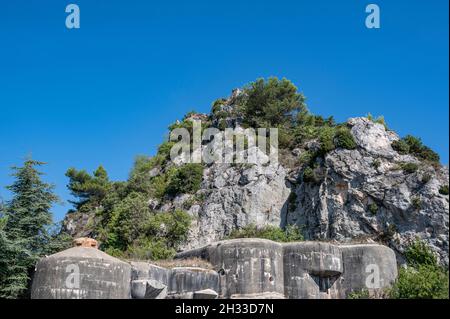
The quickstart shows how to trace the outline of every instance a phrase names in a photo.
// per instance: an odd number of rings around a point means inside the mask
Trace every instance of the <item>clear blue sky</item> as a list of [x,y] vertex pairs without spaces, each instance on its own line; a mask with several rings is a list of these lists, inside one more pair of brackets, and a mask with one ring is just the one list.
[[[20,164],[27,154],[47,163],[45,180],[56,184],[57,192],[65,202],[70,197],[66,189],[65,171],[72,166],[90,171],[103,164],[114,181],[126,179],[136,154],[153,154],[166,133],[168,125],[191,109],[207,112],[213,100],[229,94],[231,90],[260,77],[279,76],[292,80],[308,98],[308,106],[313,113],[333,116],[340,121],[365,114],[384,115],[389,125],[401,135],[411,133],[418,136],[441,155],[443,163],[448,163],[449,110],[448,105],[448,0],[417,1],[406,0],[284,1],[244,1],[102,1],[95,0],[40,1],[0,1],[0,194],[5,200],[10,197],[3,187],[11,183],[9,166]],[[365,6],[372,1],[381,7],[381,30],[365,29]],[[79,5],[81,10],[81,30],[65,29],[65,6],[71,2]],[[60,220],[71,206],[67,203],[54,209],[56,219]]]

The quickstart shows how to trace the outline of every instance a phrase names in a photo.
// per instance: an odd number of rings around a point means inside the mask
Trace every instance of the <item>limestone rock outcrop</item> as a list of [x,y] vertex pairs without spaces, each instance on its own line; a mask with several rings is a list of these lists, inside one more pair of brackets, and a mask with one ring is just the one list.
[[[188,238],[179,249],[183,250],[197,248],[225,238],[233,231],[251,224],[261,227],[268,225],[280,226],[299,225],[306,240],[329,240],[344,243],[360,242],[365,243],[376,242],[385,244],[394,249],[399,261],[403,262],[403,250],[417,238],[426,242],[434,251],[442,264],[449,265],[449,196],[438,192],[441,187],[449,184],[449,172],[447,167],[422,161],[411,155],[401,155],[392,148],[392,143],[400,138],[383,125],[362,117],[348,119],[347,124],[356,143],[356,148],[351,150],[338,148],[317,159],[314,166],[314,172],[317,176],[317,182],[305,182],[302,177],[305,168],[298,160],[304,152],[317,150],[320,146],[317,140],[306,141],[303,146],[293,150],[291,154],[279,153],[279,163],[261,164],[229,164],[221,163],[205,165],[201,189],[195,194],[183,194],[160,201],[149,199],[149,206],[153,210],[164,212],[179,208],[186,209],[193,219]],[[91,215],[75,212],[67,215],[64,223],[66,231],[74,236],[91,235],[88,225],[95,223],[95,211]],[[243,120],[234,110],[241,91],[235,90],[230,98],[223,100],[220,111],[228,115],[226,122],[228,126],[239,128]],[[418,169],[412,173],[402,169],[403,163],[417,164]],[[203,199],[191,205],[187,204],[195,197]],[[220,120],[211,114],[213,126]],[[151,174],[160,174],[157,170]]]
[[[337,149],[327,154],[318,171],[323,176],[318,184],[302,183],[292,184],[291,189],[296,195],[296,208],[289,211],[283,219],[283,224],[296,224],[302,227],[306,239],[313,240],[333,239],[342,242],[349,242],[356,239],[364,240],[368,239],[386,243],[395,250],[400,258],[406,246],[417,238],[426,242],[436,252],[442,264],[448,264],[448,238],[449,196],[438,193],[441,185],[448,185],[448,168],[422,163],[410,155],[401,155],[392,149],[391,142],[398,139],[395,133],[385,130],[383,125],[371,122],[365,118],[349,119],[348,124],[352,127],[351,131],[358,145],[354,150]],[[411,173],[405,172],[400,168],[401,163],[418,163],[418,171]]]

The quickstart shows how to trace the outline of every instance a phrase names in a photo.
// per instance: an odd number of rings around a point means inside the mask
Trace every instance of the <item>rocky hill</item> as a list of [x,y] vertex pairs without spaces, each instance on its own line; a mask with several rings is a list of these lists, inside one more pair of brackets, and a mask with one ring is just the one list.
[[[368,243],[375,242],[387,245],[397,253],[398,261],[403,262],[402,253],[407,245],[418,238],[428,243],[442,264],[448,265],[449,169],[439,164],[437,155],[413,137],[401,138],[380,119],[375,120],[370,117],[354,117],[344,123],[336,124],[332,118],[326,119],[299,110],[295,124],[288,121],[275,123],[280,129],[280,142],[279,163],[259,164],[214,163],[201,165],[199,187],[177,188],[174,182],[182,164],[167,160],[167,152],[170,142],[163,143],[155,157],[136,164],[127,183],[115,183],[107,188],[108,192],[120,195],[109,196],[102,193],[101,198],[85,196],[67,216],[64,222],[64,230],[75,237],[92,236],[106,243],[109,239],[106,233],[118,225],[118,209],[108,210],[114,196],[114,208],[132,190],[145,200],[147,207],[136,208],[137,214],[125,215],[137,219],[148,210],[155,214],[184,210],[192,217],[187,234],[174,249],[178,251],[200,247],[225,238],[237,230],[252,226],[260,228],[270,225],[284,228],[289,225],[297,225],[305,239],[344,243],[357,242]],[[230,97],[215,102],[211,114],[206,115],[190,114],[171,127],[187,126],[193,116],[204,120],[208,125],[219,128],[230,127],[240,130],[249,127],[259,127],[261,116],[248,111],[259,86],[255,83],[241,90],[235,90]],[[283,104],[290,87],[274,95]],[[74,194],[76,175],[68,175],[72,180],[69,186]],[[299,104],[303,104],[303,97],[295,92],[295,99]],[[97,183],[100,179],[95,174],[91,179]]]

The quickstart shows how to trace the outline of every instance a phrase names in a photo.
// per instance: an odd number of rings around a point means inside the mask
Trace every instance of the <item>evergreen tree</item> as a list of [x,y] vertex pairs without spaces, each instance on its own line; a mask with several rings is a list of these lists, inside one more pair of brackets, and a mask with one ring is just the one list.
[[100,165],[94,172],[92,176],[84,170],[79,171],[71,167],[66,173],[66,175],[69,179],[68,189],[69,189],[74,197],[78,198],[78,201],[72,201],[78,211],[86,204],[90,204],[91,208],[95,208],[101,205],[101,201],[104,199],[111,187],[111,181],[110,183],[106,170]]
[[54,186],[43,182],[41,178],[42,173],[35,168],[45,164],[28,158],[22,167],[13,167],[15,182],[6,188],[12,192],[12,199],[2,206],[0,216],[0,257],[2,261],[0,267],[2,274],[0,282],[0,296],[4,298],[15,298],[23,296],[26,291],[30,273],[39,257],[46,253],[52,238],[48,228],[52,225],[52,215],[50,211],[52,204],[59,200],[53,192]]
[[254,82],[249,84],[245,89],[246,96],[242,108],[245,122],[252,127],[268,127],[291,126],[296,121],[303,121],[308,113],[305,103],[305,97],[299,93],[297,88],[293,83],[286,79],[279,80],[277,77],[272,77],[267,80],[259,79]]
[[13,241],[9,239],[6,233],[5,228],[7,221],[7,217],[0,217],[0,298],[16,298],[22,294],[27,288],[27,284],[29,279],[28,274],[28,266],[26,261],[30,259],[31,253],[25,249],[24,241],[22,240]]

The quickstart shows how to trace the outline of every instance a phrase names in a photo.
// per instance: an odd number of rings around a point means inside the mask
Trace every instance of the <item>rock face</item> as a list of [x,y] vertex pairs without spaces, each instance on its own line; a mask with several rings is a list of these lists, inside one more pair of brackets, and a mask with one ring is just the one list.
[[[304,143],[303,148],[297,148],[290,154],[280,154],[280,163],[260,164],[210,164],[205,167],[201,189],[195,194],[183,194],[160,202],[150,199],[149,206],[152,210],[169,211],[178,208],[186,209],[193,218],[188,240],[181,246],[181,250],[197,248],[225,238],[234,230],[253,224],[259,227],[270,225],[285,227],[294,224],[299,226],[306,240],[331,240],[343,243],[358,242],[380,242],[394,249],[401,263],[404,248],[417,238],[424,240],[433,249],[442,264],[448,265],[449,237],[449,196],[440,194],[439,189],[450,182],[448,168],[419,161],[415,156],[398,154],[390,144],[400,138],[393,132],[388,130],[382,125],[361,117],[349,119],[347,123],[357,145],[355,149],[350,150],[338,148],[316,160],[314,172],[319,177],[317,182],[304,182],[302,176],[304,169],[297,159],[308,150],[316,150],[320,145],[316,139]],[[95,219],[95,214],[75,213],[68,214],[64,223],[66,231],[75,236],[85,236],[90,234],[87,225]],[[227,125],[239,129],[242,119],[232,111],[241,92],[234,90],[232,96],[222,102],[221,111],[231,115],[226,118]],[[410,173],[401,169],[401,163],[411,163],[419,165],[417,171]],[[202,201],[190,206],[186,204],[194,197],[203,197]],[[294,158],[294,165],[286,164],[288,157]],[[212,114],[212,124],[220,121]],[[151,174],[160,174],[157,170]]]
[[280,226],[281,218],[286,207],[286,202],[290,192],[286,184],[286,171],[280,164],[272,164],[267,166],[255,165],[239,168],[225,164],[214,164],[205,170],[205,174],[202,191],[206,194],[206,199],[202,205],[195,205],[188,210],[194,219],[188,239],[182,248],[186,249],[198,247],[221,239],[228,235],[235,229],[239,229],[250,224],[261,226],[268,225]]
[[[401,263],[404,248],[417,238],[426,241],[434,251],[442,264],[448,265],[448,237],[449,197],[439,193],[439,188],[449,182],[448,168],[422,162],[410,155],[401,155],[392,148],[391,143],[399,138],[394,132],[386,130],[384,126],[363,118],[353,118],[347,121],[357,145],[355,150],[336,149],[317,162],[316,174],[322,178],[316,183],[306,183],[301,180],[302,169],[298,167],[287,169],[280,164],[260,165],[243,165],[213,164],[205,170],[201,193],[206,195],[203,203],[192,206],[189,210],[194,219],[190,235],[182,249],[195,248],[223,238],[233,230],[252,224],[261,227],[269,224],[283,227],[294,224],[299,226],[307,240],[333,240],[344,243],[353,242],[381,242],[393,248]],[[418,171],[408,174],[400,168],[401,163],[413,163],[418,165]],[[291,197],[295,198],[295,203],[289,202]]]
[[[43,259],[38,264],[32,287],[32,298],[37,299],[45,298],[56,299],[79,298],[93,299],[108,298],[163,299],[270,298],[315,299],[331,299],[346,298],[349,293],[365,289],[374,294],[392,285],[397,276],[397,265],[394,252],[386,246],[376,245],[349,245],[341,246],[320,242],[300,242],[283,244],[261,239],[238,239],[218,242],[196,249],[177,254],[177,258],[201,258],[207,260],[213,265],[214,270],[195,267],[177,267],[170,269],[159,267],[147,262],[135,262],[125,263],[94,248],[75,247]],[[79,274],[79,281],[73,279],[73,274]],[[70,266],[77,271],[66,271]]]
[[[368,238],[386,243],[401,255],[406,245],[417,238],[425,240],[437,254],[443,264],[448,264],[448,231],[449,197],[439,194],[439,188],[443,185],[448,185],[448,168],[437,168],[420,162],[412,156],[399,154],[392,149],[391,142],[399,138],[393,133],[385,130],[383,126],[372,122],[364,118],[355,118],[348,121],[358,146],[355,150],[336,149],[327,155],[318,170],[323,177],[318,184],[302,183],[293,184],[291,188],[296,195],[297,201],[296,208],[289,211],[283,218],[283,224],[296,224],[302,227],[306,239],[314,240],[333,239],[341,242]],[[405,162],[418,164],[419,168],[415,173],[406,173],[398,165]],[[429,181],[425,180],[424,176],[430,176]]]

